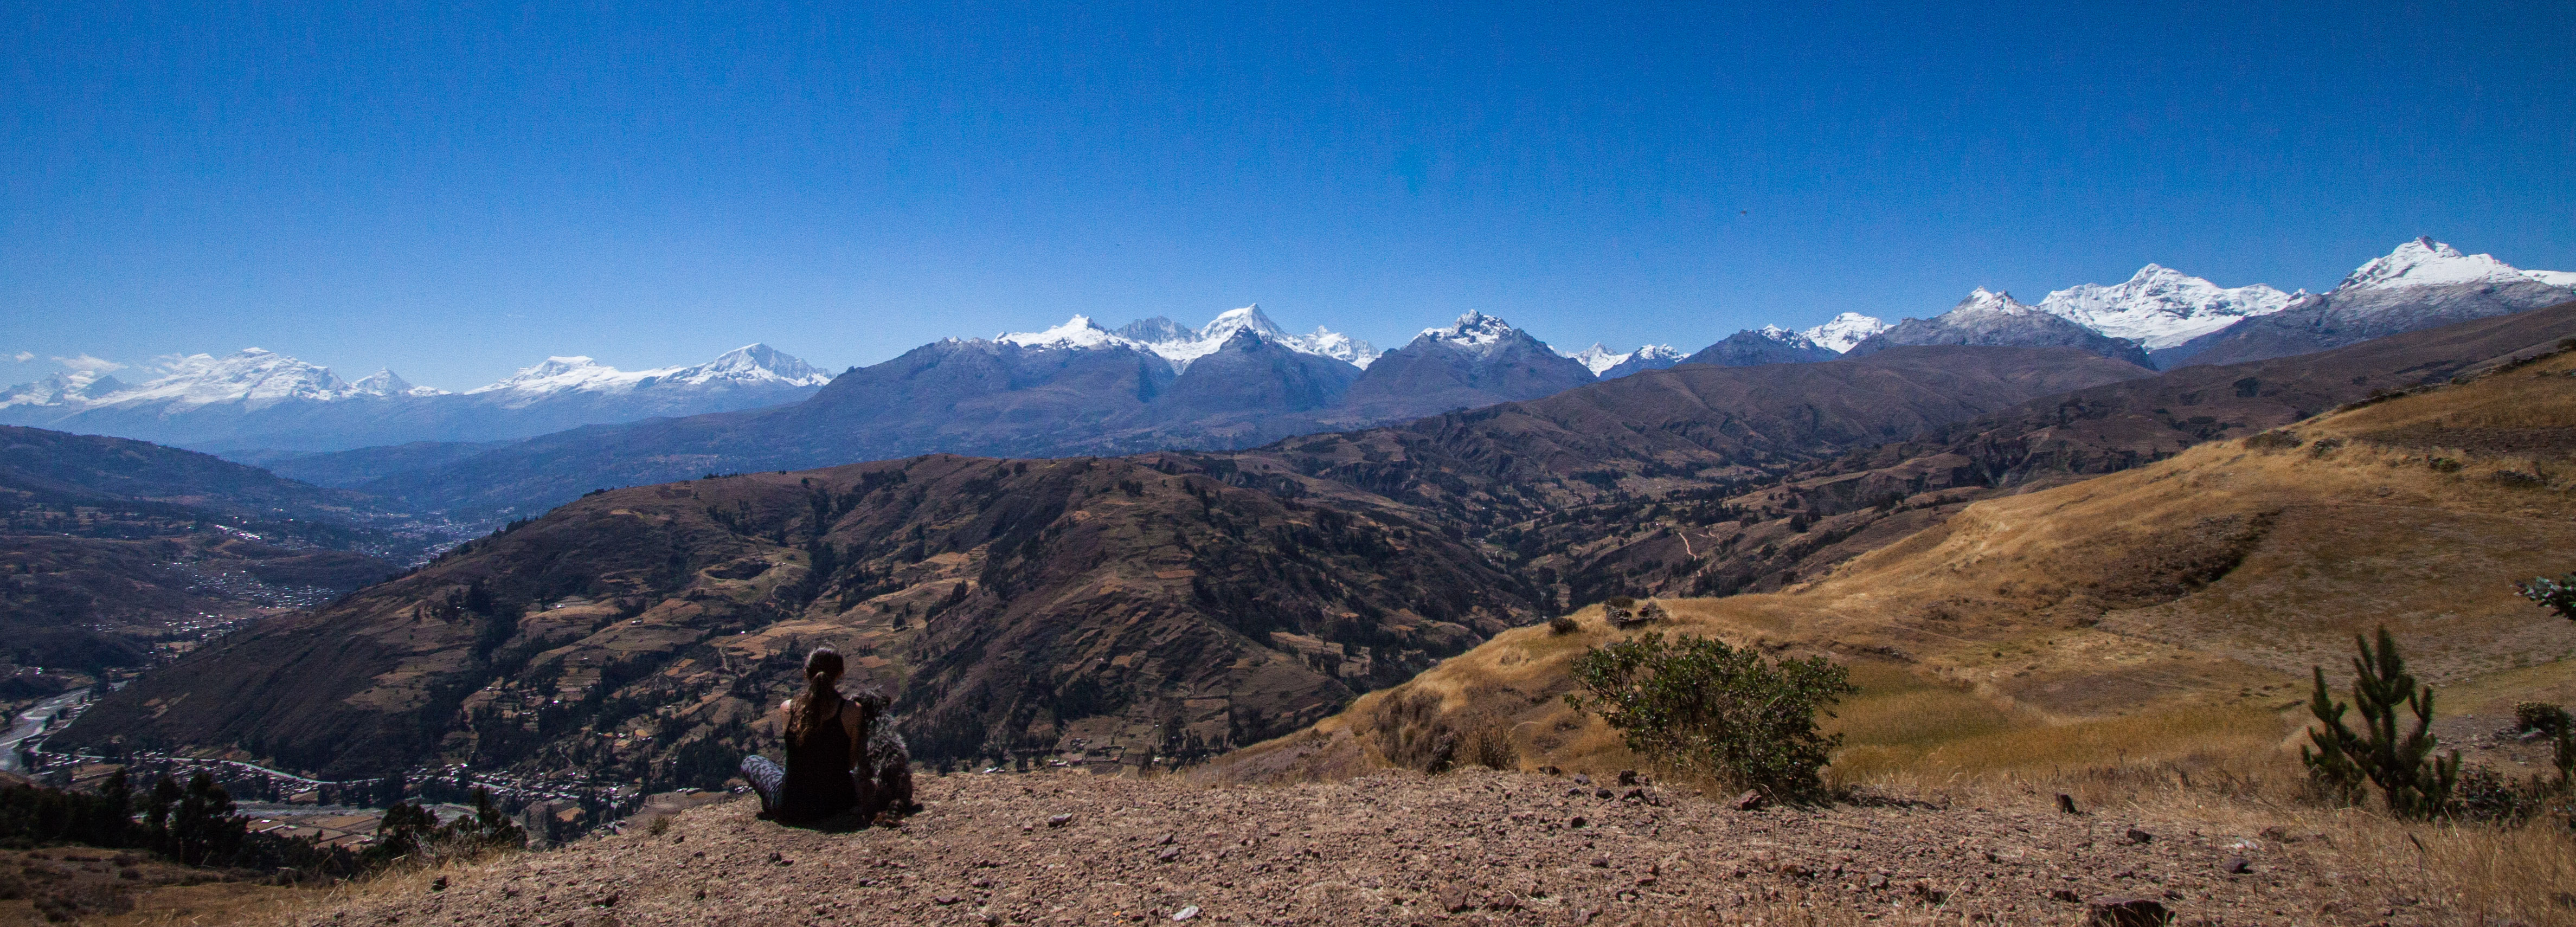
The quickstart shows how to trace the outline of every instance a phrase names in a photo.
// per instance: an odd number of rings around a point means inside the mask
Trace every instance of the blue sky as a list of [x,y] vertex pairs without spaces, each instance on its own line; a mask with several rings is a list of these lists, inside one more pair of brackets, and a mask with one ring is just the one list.
[[589,354],[627,369],[696,361],[759,340],[831,368],[878,362],[934,338],[1044,327],[1078,311],[1113,323],[1160,313],[1191,323],[1254,301],[1288,327],[1332,326],[1390,347],[1471,307],[1501,315],[1556,344],[1671,342],[1689,351],[1748,325],[1816,323],[1838,311],[1929,316],[1980,285],[2029,298],[2076,282],[2117,282],[2150,260],[2233,285],[2323,288],[2400,241],[2422,233],[2529,268],[2576,269],[2576,4],[2473,5],[2057,4],[1130,5],[392,4],[10,4],[0,26],[0,380],[30,380],[81,353],[139,365],[160,354],[270,347],[356,376],[387,365],[419,384],[471,388],[549,354]]

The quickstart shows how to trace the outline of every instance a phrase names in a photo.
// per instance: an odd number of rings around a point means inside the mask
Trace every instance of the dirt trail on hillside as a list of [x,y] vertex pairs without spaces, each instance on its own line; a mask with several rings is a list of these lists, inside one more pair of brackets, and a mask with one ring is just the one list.
[[446,885],[432,892],[428,875],[387,881],[347,902],[304,915],[305,925],[391,924],[1090,924],[1193,921],[1271,924],[1567,924],[1690,921],[2078,924],[2090,900],[2111,894],[2156,899],[2187,924],[2433,924],[2448,920],[2378,875],[2354,873],[2327,835],[2200,832],[2188,821],[2141,819],[2114,809],[2065,816],[2041,794],[2005,806],[1940,808],[1918,803],[1745,811],[1687,793],[1539,775],[1477,771],[1430,777],[1395,772],[1321,786],[1212,788],[1180,782],[1062,774],[955,776],[921,781],[926,810],[903,827],[837,834],[785,829],[754,818],[755,803],[740,799],[684,812],[660,836],[644,830],[441,872]]

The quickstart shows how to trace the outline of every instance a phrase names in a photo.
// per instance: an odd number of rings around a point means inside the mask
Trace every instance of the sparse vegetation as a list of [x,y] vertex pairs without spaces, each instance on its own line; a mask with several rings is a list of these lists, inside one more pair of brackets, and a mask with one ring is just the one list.
[[[2354,659],[2353,706],[2359,709],[2365,730],[2357,734],[2343,721],[2348,705],[2333,701],[2321,667],[2313,667],[2314,685],[2310,708],[2318,724],[2308,730],[2314,749],[2303,746],[2300,753],[2312,780],[2325,795],[2348,804],[2359,801],[2365,782],[2379,786],[2388,812],[2402,818],[2428,818],[2447,812],[2461,767],[2457,750],[2442,758],[2434,755],[2438,740],[2428,732],[2435,713],[2435,692],[2420,685],[2408,671],[2391,635],[2383,626],[2377,630],[2377,644],[2356,638],[2360,655]],[[2412,729],[2400,737],[2400,707],[2413,715]]]
[[2540,577],[2515,586],[2522,596],[2550,610],[2559,617],[2576,621],[2576,573],[2570,573],[2558,579]]
[[1842,738],[1820,734],[1816,717],[1842,696],[1858,691],[1848,682],[1848,671],[1820,657],[1769,662],[1754,650],[1733,648],[1720,639],[1685,634],[1668,643],[1660,632],[1590,650],[1575,661],[1571,674],[1583,691],[1566,695],[1569,705],[1597,714],[1622,733],[1629,748],[1678,774],[1704,776],[1783,800],[1811,800],[1825,791],[1819,773]]
[[1548,623],[1551,634],[1558,635],[1572,634],[1578,631],[1580,627],[1579,622],[1570,615],[1561,614],[1551,618]]

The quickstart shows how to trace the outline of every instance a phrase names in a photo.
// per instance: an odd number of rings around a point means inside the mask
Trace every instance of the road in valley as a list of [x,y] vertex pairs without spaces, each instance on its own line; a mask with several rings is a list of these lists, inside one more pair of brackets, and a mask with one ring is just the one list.
[[18,715],[5,737],[0,737],[0,771],[22,772],[22,763],[19,747],[23,742],[44,732],[50,721],[65,709],[80,702],[91,691],[84,687],[47,700]]

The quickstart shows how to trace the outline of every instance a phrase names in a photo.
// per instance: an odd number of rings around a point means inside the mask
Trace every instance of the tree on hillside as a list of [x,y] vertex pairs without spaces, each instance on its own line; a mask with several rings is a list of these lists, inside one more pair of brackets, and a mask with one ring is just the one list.
[[1593,712],[1622,733],[1629,748],[1674,773],[1708,776],[1780,800],[1808,800],[1824,793],[1819,774],[1841,737],[1819,734],[1816,717],[1844,695],[1858,691],[1849,683],[1847,670],[1820,657],[1766,661],[1754,649],[1734,649],[1721,640],[1685,634],[1668,643],[1659,632],[1588,650],[1573,666],[1573,676],[1583,691],[1565,696],[1572,707]]
[[[2354,803],[2363,792],[2364,780],[2379,787],[2391,814],[2408,818],[2427,818],[2449,813],[2460,770],[2459,752],[2434,757],[2438,739],[2428,732],[2435,712],[2434,691],[2417,683],[2409,673],[2391,635],[2384,626],[2377,630],[2377,644],[2356,637],[2360,655],[2354,659],[2353,706],[2360,710],[2364,730],[2356,732],[2343,721],[2348,706],[2332,699],[2320,666],[2315,667],[2311,711],[2318,724],[2308,731],[2313,746],[2300,749],[2312,781],[2337,800]],[[2401,736],[2400,708],[2413,715],[2412,727]]]

